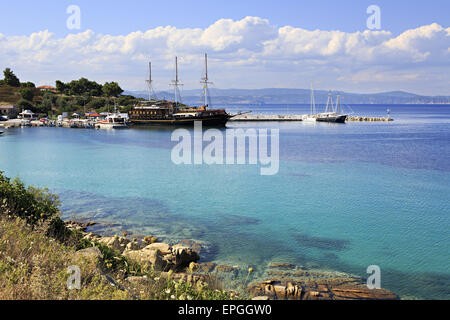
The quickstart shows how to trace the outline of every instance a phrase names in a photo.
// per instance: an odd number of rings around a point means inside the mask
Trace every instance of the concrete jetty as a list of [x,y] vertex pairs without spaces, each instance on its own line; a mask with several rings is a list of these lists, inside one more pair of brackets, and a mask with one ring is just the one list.
[[[257,122],[270,121],[302,121],[305,115],[254,115],[247,114],[243,115],[237,115],[231,118],[229,121],[238,121],[242,122],[247,121],[251,122],[253,121]],[[390,122],[395,120],[388,117],[378,117],[356,116],[350,116],[345,120],[348,122]]]
[[238,115],[233,117],[228,121],[302,121],[302,115],[252,115],[246,114],[244,115]]
[[354,117],[349,117],[348,116],[347,121],[352,122],[388,122],[393,121],[395,120],[389,117],[372,117],[356,116],[352,116]]

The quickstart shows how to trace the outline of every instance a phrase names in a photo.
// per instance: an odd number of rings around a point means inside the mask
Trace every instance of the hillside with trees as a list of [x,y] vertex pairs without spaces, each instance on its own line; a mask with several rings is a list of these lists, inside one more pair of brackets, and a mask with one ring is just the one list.
[[51,91],[38,89],[33,82],[20,82],[19,77],[14,74],[13,70],[6,68],[3,72],[4,79],[0,79],[0,104],[13,104],[20,110],[28,109],[43,116],[55,117],[65,112],[83,114],[90,111],[101,112],[112,111],[115,104],[121,112],[127,112],[141,99],[128,95],[121,95],[124,91],[117,82],[107,82],[103,85],[94,81],[83,78],[65,83],[59,80],[55,81],[56,90]]

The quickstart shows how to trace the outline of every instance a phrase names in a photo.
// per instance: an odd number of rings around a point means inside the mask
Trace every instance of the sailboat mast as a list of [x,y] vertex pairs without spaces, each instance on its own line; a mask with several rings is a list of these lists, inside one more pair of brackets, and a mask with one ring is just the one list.
[[326,110],[325,112],[327,113],[331,112],[332,105],[332,101],[331,92],[330,90],[328,94],[328,99],[327,103]]
[[338,94],[337,97],[337,114],[340,115],[341,108],[340,105],[340,94]]
[[148,88],[149,101],[151,101],[152,98],[157,99],[156,95],[153,89],[152,70],[152,64],[153,63],[149,62],[149,78],[150,79],[146,80]]
[[205,76],[206,74],[205,78],[206,82],[208,79],[208,66],[207,55],[205,52]]
[[205,74],[204,78],[201,79],[201,84],[203,84],[203,91],[204,99],[203,103],[206,108],[208,105],[208,93],[209,93],[208,89],[208,85],[212,83],[209,82],[208,73],[208,66],[207,55],[205,52]]
[[178,70],[177,57],[175,57],[175,64],[176,72],[175,85],[174,89],[175,88],[174,96],[175,102],[176,107],[178,104],[177,90],[178,80],[179,82],[178,77]]
[[311,115],[315,115],[316,113],[315,97],[314,93],[313,84],[311,80]]
[[152,91],[151,93],[152,89],[151,87],[152,85],[152,75],[151,66],[151,62],[149,62],[149,78],[148,82],[149,86],[149,101],[151,101]]
[[176,82],[178,82],[178,70],[177,57],[175,57],[175,61],[176,71]]
[[178,76],[178,59],[179,58],[175,57],[175,80],[172,81],[172,85],[174,86],[174,101],[176,106],[178,106],[179,98],[179,91],[178,89],[181,84],[180,83]]
[[208,82],[208,69],[207,58],[207,54],[205,54],[205,92],[204,96],[205,102],[204,100],[204,105],[207,106],[208,102],[208,92],[207,88]]

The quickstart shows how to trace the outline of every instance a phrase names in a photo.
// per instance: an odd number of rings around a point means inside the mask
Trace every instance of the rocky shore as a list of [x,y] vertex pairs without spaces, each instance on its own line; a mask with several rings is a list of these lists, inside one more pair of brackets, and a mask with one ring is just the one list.
[[[397,295],[385,289],[373,290],[368,289],[363,280],[343,273],[330,272],[282,262],[274,262],[264,267],[263,280],[255,280],[249,284],[247,283],[254,271],[254,267],[244,270],[237,266],[219,265],[213,262],[198,263],[200,258],[201,245],[191,240],[185,240],[175,245],[159,242],[156,238],[151,236],[131,238],[125,233],[121,236],[101,236],[87,231],[94,223],[82,223],[70,221],[66,222],[68,228],[82,232],[84,239],[102,244],[120,253],[128,259],[151,266],[154,270],[160,272],[160,277],[170,277],[174,279],[181,279],[192,284],[209,281],[212,274],[220,279],[230,278],[235,279],[246,279],[242,282],[242,288],[249,297],[258,300],[280,299],[295,300],[392,300],[400,299]],[[125,280],[131,283],[141,283],[146,281],[145,277],[129,277]]]

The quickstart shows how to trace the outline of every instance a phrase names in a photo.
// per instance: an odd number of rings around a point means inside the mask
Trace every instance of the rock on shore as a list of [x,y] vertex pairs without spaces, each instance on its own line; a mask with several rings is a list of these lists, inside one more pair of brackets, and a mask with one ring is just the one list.
[[[299,266],[283,262],[271,262],[264,273],[267,280],[251,283],[247,288],[249,295],[258,299],[311,300],[396,300],[400,298],[386,289],[371,290],[359,279],[343,273],[332,273],[319,270],[311,270],[310,267]],[[185,241],[176,245],[156,242],[156,237],[150,241],[140,241],[119,236],[105,237],[85,232],[87,225],[71,222],[67,222],[68,227],[82,231],[86,240],[101,243],[119,252],[125,257],[143,264],[152,265],[156,271],[161,271],[161,277],[169,277],[167,272],[171,271],[170,277],[177,280],[181,279],[194,284],[199,281],[207,281],[210,274],[227,275],[236,275],[241,271],[238,266],[218,265],[212,262],[207,262],[197,265],[196,262],[200,260],[199,254],[194,248],[201,249],[199,245],[192,241]],[[101,258],[101,252],[95,247],[78,251],[80,256],[89,257],[95,260]],[[141,281],[146,281],[146,277],[128,277],[128,282]],[[193,266],[201,273],[185,272]],[[253,268],[243,271],[248,276],[253,272]]]
[[299,281],[280,280],[269,280],[258,283],[251,284],[248,289],[249,293],[255,297],[265,296],[271,299],[288,300],[399,300],[398,296],[387,290],[381,289],[370,290],[356,279],[333,279],[319,280]]
[[[181,271],[188,267],[190,263],[197,262],[200,258],[198,253],[193,249],[182,244],[178,244],[173,246],[165,243],[153,243],[146,246],[146,242],[140,242],[135,239],[132,240],[126,237],[113,236],[111,237],[104,237],[91,233],[85,233],[84,238],[89,241],[95,241],[121,253],[125,257],[140,263],[152,265],[156,271]],[[79,224],[71,222],[67,226],[83,231],[86,229],[81,229]]]
[[200,258],[197,252],[189,248],[179,245],[171,246],[164,243],[155,243],[141,249],[135,250],[126,250],[122,253],[125,257],[138,262],[151,264],[158,271],[170,271],[168,270],[179,271],[188,267],[191,262],[197,262]]

